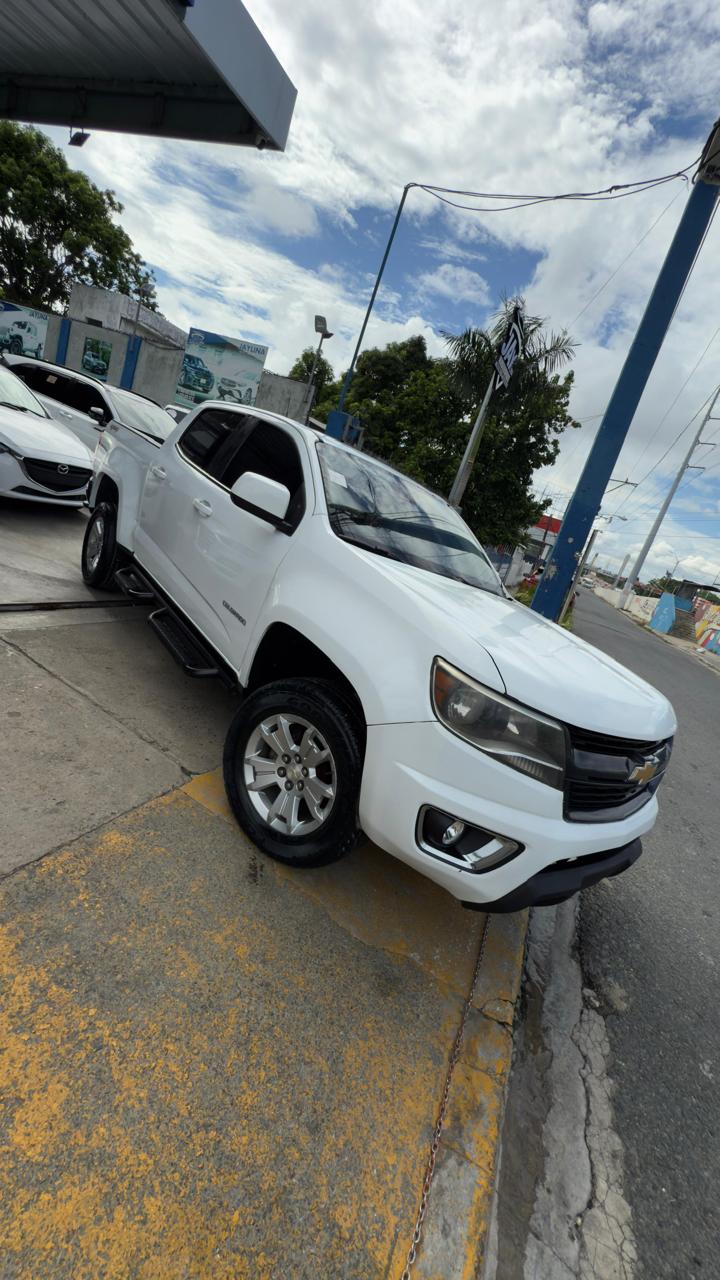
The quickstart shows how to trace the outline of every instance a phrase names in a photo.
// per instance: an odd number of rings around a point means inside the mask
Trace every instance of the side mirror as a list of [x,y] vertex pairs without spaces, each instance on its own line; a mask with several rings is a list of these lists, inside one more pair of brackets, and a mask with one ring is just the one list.
[[106,412],[102,407],[94,406],[88,410],[88,416],[93,419],[97,426],[103,427],[107,420],[107,416]]
[[287,487],[269,478],[253,472],[246,472],[237,479],[230,491],[231,500],[237,506],[260,519],[264,520],[286,533],[292,532],[285,519],[290,501],[290,493]]

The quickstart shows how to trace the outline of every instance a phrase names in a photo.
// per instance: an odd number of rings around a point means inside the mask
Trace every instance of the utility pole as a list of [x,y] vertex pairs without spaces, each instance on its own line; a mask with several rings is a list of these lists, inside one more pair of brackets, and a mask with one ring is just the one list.
[[559,616],[584,546],[646,385],[711,221],[720,189],[720,124],[718,120],[707,140],[687,203],[602,420],[596,437],[531,607],[547,618],[555,619]]
[[625,588],[620,601],[620,607],[625,608],[634,586],[674,496],[686,471],[692,467],[691,458],[701,439],[702,432],[712,416],[712,411],[720,394],[720,385],[714,393],[707,410],[684,458],[672,484],[663,502],[637,559],[626,581]]
[[630,558],[630,553],[627,553],[624,558],[620,567],[620,569],[612,584],[612,590],[617,588],[626,566]]
[[601,531],[595,528],[591,533],[583,554],[581,556],[562,607],[560,614],[557,621],[561,624],[571,603],[577,584],[585,569],[586,564],[593,549],[594,544],[598,535]]

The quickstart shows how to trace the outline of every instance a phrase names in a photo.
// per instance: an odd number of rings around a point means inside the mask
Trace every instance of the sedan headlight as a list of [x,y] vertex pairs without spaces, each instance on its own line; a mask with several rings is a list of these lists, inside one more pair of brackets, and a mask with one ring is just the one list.
[[566,747],[565,732],[562,725],[485,688],[440,658],[435,658],[432,675],[432,694],[434,711],[440,721],[453,732],[496,760],[532,778],[556,789],[562,789],[564,784]]

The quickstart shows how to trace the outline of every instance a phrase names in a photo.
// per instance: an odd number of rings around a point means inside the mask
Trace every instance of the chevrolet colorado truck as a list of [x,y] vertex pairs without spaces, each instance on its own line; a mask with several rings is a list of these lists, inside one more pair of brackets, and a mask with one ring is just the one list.
[[112,421],[98,440],[88,498],[91,511],[82,552],[82,574],[93,588],[120,586],[137,601],[153,604],[148,622],[191,677],[220,677],[244,693],[224,747],[224,777],[229,801],[241,827],[266,855],[300,868],[340,859],[362,833],[472,907],[501,911],[556,902],[633,864],[657,815],[656,792],[670,756],[676,718],[665,697],[590,645],[510,599],[475,536],[447,501],[370,456],[281,416],[220,402],[205,402],[164,438]]

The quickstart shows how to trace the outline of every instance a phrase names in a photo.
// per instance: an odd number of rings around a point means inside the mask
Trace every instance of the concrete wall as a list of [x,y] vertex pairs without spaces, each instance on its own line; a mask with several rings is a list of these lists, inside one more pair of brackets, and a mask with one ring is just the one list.
[[668,635],[674,625],[676,614],[676,599],[671,593],[663,593],[654,610],[650,625],[652,630]]
[[297,420],[303,420],[307,411],[307,387],[305,383],[263,370],[255,402],[256,407],[281,414]]
[[144,340],[141,345],[132,386],[133,390],[149,397],[164,405],[175,401],[175,394],[183,357],[183,350],[174,347],[162,346]]
[[[72,289],[68,309],[68,318],[81,321],[96,320],[104,328],[133,334],[138,303],[125,295],[84,284],[75,284]],[[159,338],[184,350],[187,338],[186,332],[142,305],[139,312],[137,332],[139,336]]]
[[103,341],[111,345],[111,356],[106,381],[120,386],[128,342],[128,336],[111,330],[101,329],[94,325],[73,321],[71,325],[66,357],[63,362],[66,367],[85,373],[92,372],[83,368],[82,359],[86,338]]

